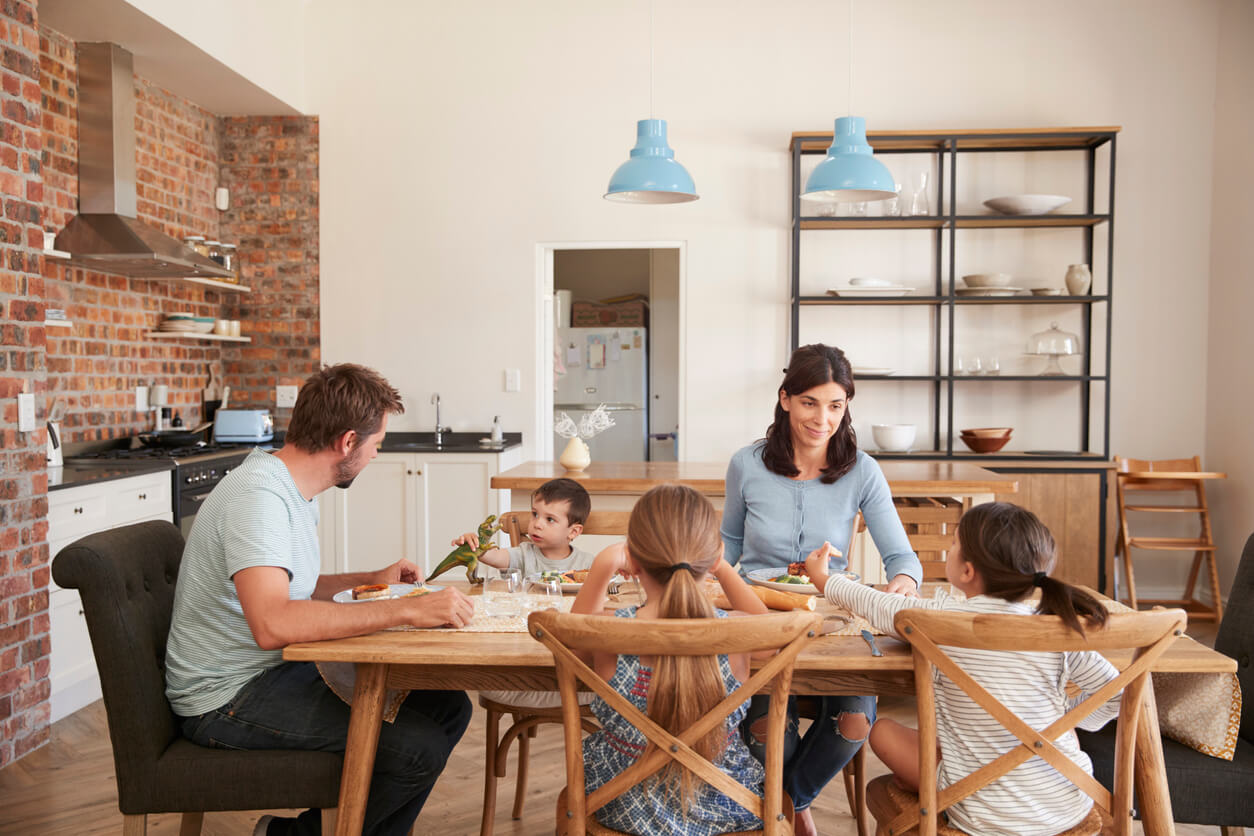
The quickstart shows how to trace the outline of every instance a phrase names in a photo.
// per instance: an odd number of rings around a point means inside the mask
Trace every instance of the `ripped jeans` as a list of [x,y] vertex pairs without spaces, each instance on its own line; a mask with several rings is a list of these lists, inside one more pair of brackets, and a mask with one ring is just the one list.
[[[788,699],[784,748],[783,789],[788,793],[796,810],[806,810],[830,780],[835,777],[855,755],[866,739],[848,740],[840,732],[838,721],[844,714],[862,714],[866,716],[868,733],[876,718],[876,698],[872,696],[840,696],[806,697],[817,704],[816,718],[803,737],[798,734],[800,718],[795,695]],[[753,696],[747,715],[741,725],[741,734],[751,753],[765,764],[765,737],[759,741],[751,730],[752,723],[766,715],[769,707],[769,696]]]

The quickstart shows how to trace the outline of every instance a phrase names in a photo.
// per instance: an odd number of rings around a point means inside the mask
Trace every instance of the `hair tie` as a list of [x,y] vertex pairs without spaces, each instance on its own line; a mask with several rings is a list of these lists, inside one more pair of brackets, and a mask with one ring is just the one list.
[[1035,587],[1043,587],[1044,582],[1047,577],[1047,572],[1034,572],[1032,584]]
[[673,576],[675,572],[681,569],[687,570],[696,577],[697,572],[688,562],[681,562],[672,565],[669,567],[669,572],[668,577]]

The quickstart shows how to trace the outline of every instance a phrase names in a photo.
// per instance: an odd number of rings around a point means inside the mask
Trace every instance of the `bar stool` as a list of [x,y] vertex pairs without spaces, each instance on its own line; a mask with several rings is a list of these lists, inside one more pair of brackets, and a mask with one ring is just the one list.
[[[1128,590],[1128,604],[1135,609],[1140,605],[1158,605],[1185,608],[1191,621],[1221,621],[1222,607],[1205,486],[1207,480],[1227,478],[1225,473],[1201,471],[1200,458],[1164,460],[1144,460],[1115,456],[1119,526],[1118,550],[1121,554]],[[1194,553],[1183,596],[1178,599],[1138,599],[1131,557],[1133,548],[1145,550]],[[1132,534],[1128,512],[1162,515],[1198,515],[1200,528],[1195,536],[1141,536]],[[1197,600],[1194,592],[1203,561],[1207,562],[1212,606]],[[1191,494],[1191,499],[1179,504],[1144,502],[1154,492],[1163,493]]]

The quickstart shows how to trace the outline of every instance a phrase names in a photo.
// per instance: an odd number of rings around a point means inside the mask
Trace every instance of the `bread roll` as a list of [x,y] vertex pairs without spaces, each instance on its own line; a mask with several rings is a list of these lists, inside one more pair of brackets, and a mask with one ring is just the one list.
[[[781,591],[751,584],[748,588],[770,609],[784,611],[799,609],[814,611],[817,603],[817,596]],[[715,606],[725,609],[731,609],[731,603],[723,593],[714,599]]]
[[352,596],[354,600],[364,600],[388,597],[390,594],[390,587],[385,584],[369,584],[353,587]]

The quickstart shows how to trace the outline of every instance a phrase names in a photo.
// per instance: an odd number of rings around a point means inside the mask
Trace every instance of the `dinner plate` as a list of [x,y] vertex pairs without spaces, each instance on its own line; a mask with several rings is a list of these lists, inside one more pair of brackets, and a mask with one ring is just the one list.
[[849,287],[828,289],[826,294],[846,298],[883,297],[903,296],[914,292],[914,287],[897,286],[877,287],[864,287]]
[[886,375],[894,374],[896,370],[892,368],[884,367],[855,367],[851,368],[855,376]]
[[[797,584],[777,582],[771,579],[788,573],[787,567],[780,568],[768,568],[752,570],[746,573],[746,577],[753,583],[769,588],[781,591],[818,595],[822,592],[811,583]],[[850,570],[842,573],[853,581],[861,581],[860,576]]]
[[990,287],[974,288],[964,287],[955,289],[955,293],[960,296],[1012,296],[1022,292],[1023,288],[1008,287]]
[[352,597],[352,588],[343,590],[333,595],[333,601],[343,603],[360,603],[375,600],[389,600],[403,597],[420,586],[432,592],[443,589],[442,586],[399,583],[389,585],[389,595],[385,598],[371,598],[358,600]]

